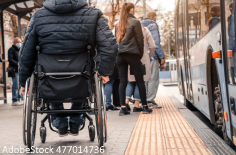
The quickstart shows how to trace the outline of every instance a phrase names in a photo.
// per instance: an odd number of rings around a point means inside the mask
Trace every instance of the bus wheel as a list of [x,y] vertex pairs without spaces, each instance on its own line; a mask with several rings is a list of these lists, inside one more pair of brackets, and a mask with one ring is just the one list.
[[223,117],[223,106],[221,98],[221,94],[219,84],[218,87],[215,87],[214,95],[216,96],[216,100],[214,102],[215,107],[215,111],[216,123],[214,125],[214,130],[216,133],[221,135],[223,131],[222,130],[224,118]]
[[219,86],[215,88],[215,92],[214,93],[216,96],[217,97],[215,101],[214,100],[215,108],[216,122],[214,125],[214,129],[217,133],[218,131],[219,133],[220,129],[223,135],[224,141],[230,146],[234,149],[236,149],[233,147],[235,147],[231,140],[228,138],[227,133],[225,121],[223,115],[223,105],[221,97],[220,86]]

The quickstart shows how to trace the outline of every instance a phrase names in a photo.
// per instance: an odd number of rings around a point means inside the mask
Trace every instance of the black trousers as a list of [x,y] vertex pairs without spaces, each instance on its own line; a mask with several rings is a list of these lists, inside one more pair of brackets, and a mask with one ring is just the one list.
[[120,80],[118,79],[114,79],[113,86],[113,105],[117,107],[120,107],[120,103],[119,92],[119,88]]
[[126,54],[119,54],[117,60],[117,65],[120,79],[119,92],[120,99],[120,103],[123,107],[125,105],[126,93],[126,89],[128,81],[128,65],[130,65],[130,67],[132,70],[135,77],[136,82],[138,86],[141,99],[143,105],[147,105],[146,96],[146,90],[144,81],[143,76],[142,68],[141,57],[138,55],[130,54]]

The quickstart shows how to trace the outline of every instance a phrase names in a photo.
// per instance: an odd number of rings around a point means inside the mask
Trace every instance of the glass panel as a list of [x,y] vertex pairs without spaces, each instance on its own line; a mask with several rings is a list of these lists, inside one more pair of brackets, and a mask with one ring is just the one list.
[[178,39],[177,37],[178,41],[178,53],[179,53],[178,57],[180,58],[184,56],[183,49],[183,13],[182,8],[183,10],[182,5],[182,1],[179,1],[179,9],[178,7],[179,11],[178,16],[178,22],[177,20],[178,24]]
[[231,84],[236,84],[235,82],[236,74],[236,57],[235,40],[235,29],[234,16],[235,4],[234,0],[225,0],[225,4],[226,26],[227,44],[227,52],[228,60],[229,80]]
[[188,3],[188,18],[189,22],[188,20],[189,32],[189,48],[191,48],[200,38],[201,19],[200,6],[200,2],[197,0],[189,0]]
[[189,48],[191,48],[197,41],[203,37],[211,30],[220,23],[220,14],[221,16],[220,7],[220,0],[190,0],[188,1],[188,5],[189,31]]

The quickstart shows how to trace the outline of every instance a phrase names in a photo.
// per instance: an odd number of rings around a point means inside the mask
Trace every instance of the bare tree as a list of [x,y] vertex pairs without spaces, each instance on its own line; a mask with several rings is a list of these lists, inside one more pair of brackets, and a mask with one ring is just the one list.
[[110,28],[113,29],[114,27],[114,25],[116,21],[116,16],[120,11],[120,5],[122,2],[122,0],[109,0],[111,7],[111,17],[112,17],[110,21]]

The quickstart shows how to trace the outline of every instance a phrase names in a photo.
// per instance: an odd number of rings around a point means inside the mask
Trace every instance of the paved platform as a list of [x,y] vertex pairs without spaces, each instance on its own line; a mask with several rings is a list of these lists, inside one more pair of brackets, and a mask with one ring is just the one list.
[[[118,115],[119,111],[108,111],[108,141],[105,145],[104,153],[96,153],[97,139],[93,142],[89,141],[89,136],[87,128],[88,122],[86,120],[86,126],[84,130],[80,132],[79,136],[69,136],[62,138],[50,130],[46,122],[47,132],[46,144],[41,144],[39,133],[40,121],[44,115],[38,115],[37,127],[35,143],[35,146],[39,148],[45,148],[52,147],[55,152],[50,154],[75,154],[71,152],[69,152],[69,147],[80,147],[82,150],[76,154],[85,154],[120,155],[171,155],[177,154],[181,155],[188,154],[188,155],[195,154],[197,155],[220,154],[236,154],[226,144],[209,129],[202,124],[198,118],[195,118],[191,112],[183,106],[181,97],[175,93],[173,94],[162,86],[160,86],[156,102],[164,107],[161,109],[155,109],[152,114],[145,115],[141,113],[135,113],[131,112],[131,115],[119,117]],[[3,149],[12,147],[16,148],[25,147],[23,144],[22,135],[22,107],[12,107],[11,104],[0,104],[0,154],[6,154],[6,152],[3,153]],[[63,147],[67,147],[64,153],[63,150],[57,152],[55,151],[59,148],[63,149]],[[175,92],[178,89],[173,89]],[[131,103],[131,108],[134,106]],[[188,118],[189,115],[192,118]],[[67,108],[69,108],[67,103]]]
[[127,155],[138,155],[136,154],[145,155],[162,155],[166,154],[173,155],[190,155],[194,154],[201,155],[207,155],[211,153],[199,137],[191,127],[183,116],[163,90],[163,87],[161,87],[156,100],[157,103],[164,107],[161,109],[155,109],[152,115],[146,115],[141,113],[135,127],[131,138],[128,146],[125,153]]

